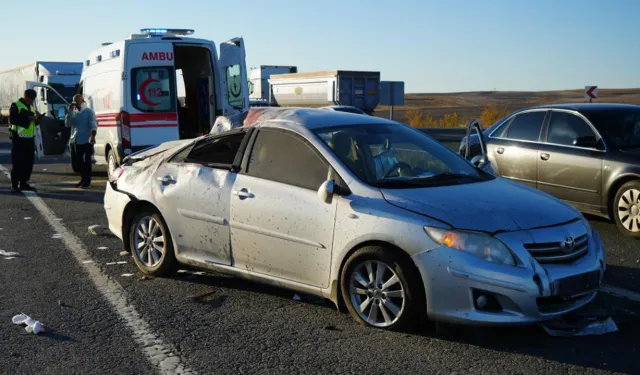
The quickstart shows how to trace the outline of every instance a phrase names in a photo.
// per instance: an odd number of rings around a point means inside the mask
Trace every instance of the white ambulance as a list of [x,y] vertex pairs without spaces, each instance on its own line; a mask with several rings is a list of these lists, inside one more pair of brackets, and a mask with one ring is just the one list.
[[134,152],[169,141],[192,138],[209,133],[217,117],[233,115],[249,109],[248,84],[244,42],[242,38],[235,38],[220,44],[219,56],[213,41],[187,37],[195,31],[184,29],[142,29],[140,34],[132,34],[125,40],[113,43],[104,43],[101,48],[93,52],[84,64],[79,90],[96,115],[98,126],[94,157],[97,164],[107,165],[110,179],[122,159]]

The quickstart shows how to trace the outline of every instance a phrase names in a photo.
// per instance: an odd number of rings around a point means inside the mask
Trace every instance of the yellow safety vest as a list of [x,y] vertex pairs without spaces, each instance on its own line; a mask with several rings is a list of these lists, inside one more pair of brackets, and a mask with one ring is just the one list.
[[[29,127],[25,128],[12,124],[11,125],[11,130],[16,133],[19,138],[35,138],[35,128],[36,124],[35,119],[30,122]],[[15,103],[18,108],[18,112],[25,110],[30,111],[35,116],[35,111],[32,106],[27,107],[22,101],[18,100]]]

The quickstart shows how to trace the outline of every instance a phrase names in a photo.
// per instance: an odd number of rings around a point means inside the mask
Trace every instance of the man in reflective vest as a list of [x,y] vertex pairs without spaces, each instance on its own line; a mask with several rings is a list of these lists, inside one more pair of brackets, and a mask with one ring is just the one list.
[[37,95],[35,90],[29,89],[24,92],[24,96],[12,104],[10,108],[10,130],[12,141],[12,147],[11,151],[12,165],[11,175],[12,185],[12,192],[17,193],[21,191],[31,191],[36,190],[28,183],[32,173],[35,156],[35,128],[39,121],[40,115],[34,110],[33,105]]

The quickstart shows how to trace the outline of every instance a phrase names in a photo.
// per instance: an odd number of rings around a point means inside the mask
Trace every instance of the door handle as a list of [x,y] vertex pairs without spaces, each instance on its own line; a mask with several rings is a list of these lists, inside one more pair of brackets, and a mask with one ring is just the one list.
[[550,156],[550,154],[546,153],[541,153],[540,156],[541,159],[547,161],[545,160],[549,160]]
[[253,198],[254,196],[252,193],[248,192],[248,190],[244,188],[239,191],[235,191],[237,190],[232,191],[232,194],[239,197],[240,199]]
[[169,175],[164,175],[166,176],[160,177],[155,178],[164,185],[169,185],[167,184],[175,183],[176,181],[173,177]]
[[499,154],[503,154],[505,150],[503,147],[498,147],[496,151]]

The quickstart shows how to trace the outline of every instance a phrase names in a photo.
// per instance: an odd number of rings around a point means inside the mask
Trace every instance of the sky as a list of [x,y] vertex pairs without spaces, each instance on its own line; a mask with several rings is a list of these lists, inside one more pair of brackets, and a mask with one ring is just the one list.
[[37,60],[62,61],[82,61],[102,43],[120,40],[142,28],[195,28],[195,37],[213,40],[216,44],[237,36],[244,36],[248,67],[263,65],[297,65],[299,72],[336,69],[380,71],[382,80],[404,81],[406,93],[425,93],[497,90],[531,91],[565,89],[582,89],[587,85],[597,85],[601,88],[640,88],[640,1],[636,0],[341,0],[252,0],[240,1],[218,0],[182,0],[178,1],[146,0],[73,1],[32,0],[28,1],[4,1],[1,8],[3,31],[0,35],[0,70]]

